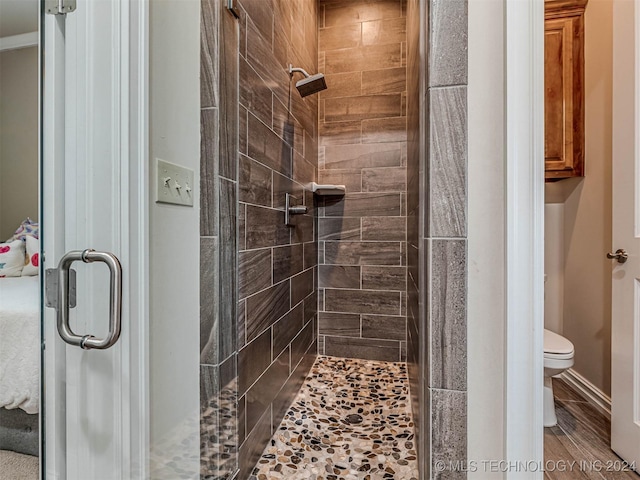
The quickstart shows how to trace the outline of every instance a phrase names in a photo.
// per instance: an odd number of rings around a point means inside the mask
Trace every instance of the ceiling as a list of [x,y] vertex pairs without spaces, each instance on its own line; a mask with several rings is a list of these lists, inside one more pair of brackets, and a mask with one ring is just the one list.
[[37,31],[38,30],[39,10],[39,0],[0,0],[0,37],[10,36]]

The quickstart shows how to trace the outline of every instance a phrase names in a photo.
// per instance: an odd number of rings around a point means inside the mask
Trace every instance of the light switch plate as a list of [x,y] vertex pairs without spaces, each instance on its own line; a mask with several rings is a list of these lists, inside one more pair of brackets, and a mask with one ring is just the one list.
[[156,158],[157,186],[157,191],[156,202],[173,204],[187,206],[193,206],[194,184],[194,171],[190,169]]

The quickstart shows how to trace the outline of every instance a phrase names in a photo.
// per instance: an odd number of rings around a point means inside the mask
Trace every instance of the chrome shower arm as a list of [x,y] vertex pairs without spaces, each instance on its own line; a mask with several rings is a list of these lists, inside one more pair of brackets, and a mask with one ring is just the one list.
[[302,68],[293,67],[292,64],[289,64],[289,68],[288,71],[290,76],[292,77],[294,72],[295,73],[298,72],[303,74],[306,78],[309,78],[310,76],[307,71]]

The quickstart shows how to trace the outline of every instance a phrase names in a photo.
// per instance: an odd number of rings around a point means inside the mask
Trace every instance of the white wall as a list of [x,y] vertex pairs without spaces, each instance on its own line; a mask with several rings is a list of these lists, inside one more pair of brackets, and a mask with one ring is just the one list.
[[[611,261],[606,259],[606,252],[620,247],[611,245],[612,226],[611,217],[612,211],[611,170],[612,148],[612,49],[613,24],[612,19],[612,0],[590,0],[586,8],[585,21],[585,177],[546,184],[547,201],[556,204],[553,208],[562,209],[564,219],[562,226],[556,222],[547,226],[546,241],[546,253],[563,261],[564,284],[560,287],[547,284],[547,299],[551,289],[559,288],[555,295],[563,294],[562,305],[563,310],[561,333],[575,344],[575,369],[605,393],[610,394],[611,360]],[[562,251],[556,243],[561,237],[563,241]]]
[[[468,89],[469,151],[469,220],[468,253],[469,257],[468,302],[468,459],[475,461],[504,458],[504,394],[505,322],[504,163],[505,159],[504,142],[504,26],[504,0],[471,0],[468,5],[469,19],[469,85]],[[468,475],[469,479],[501,478],[503,474],[487,472],[481,469]]]
[[21,49],[0,52],[0,243],[10,237],[24,219],[28,217],[34,220],[38,220],[38,47],[30,47]]
[[191,168],[195,171],[194,208],[155,204],[155,182],[151,180],[150,233],[150,270],[151,282],[150,305],[150,391],[152,462],[152,478],[179,478],[174,468],[165,467],[162,462],[171,462],[175,456],[184,459],[175,463],[195,479],[199,479],[199,209],[200,108],[199,59],[200,2],[188,0],[150,1],[150,149],[151,175],[155,174],[155,157]]

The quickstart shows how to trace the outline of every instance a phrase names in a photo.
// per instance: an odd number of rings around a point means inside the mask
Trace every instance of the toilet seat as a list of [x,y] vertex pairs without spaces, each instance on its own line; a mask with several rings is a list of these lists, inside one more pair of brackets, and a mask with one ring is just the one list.
[[573,358],[574,354],[574,346],[568,339],[549,330],[544,329],[544,357],[550,359],[555,359],[560,360]]

